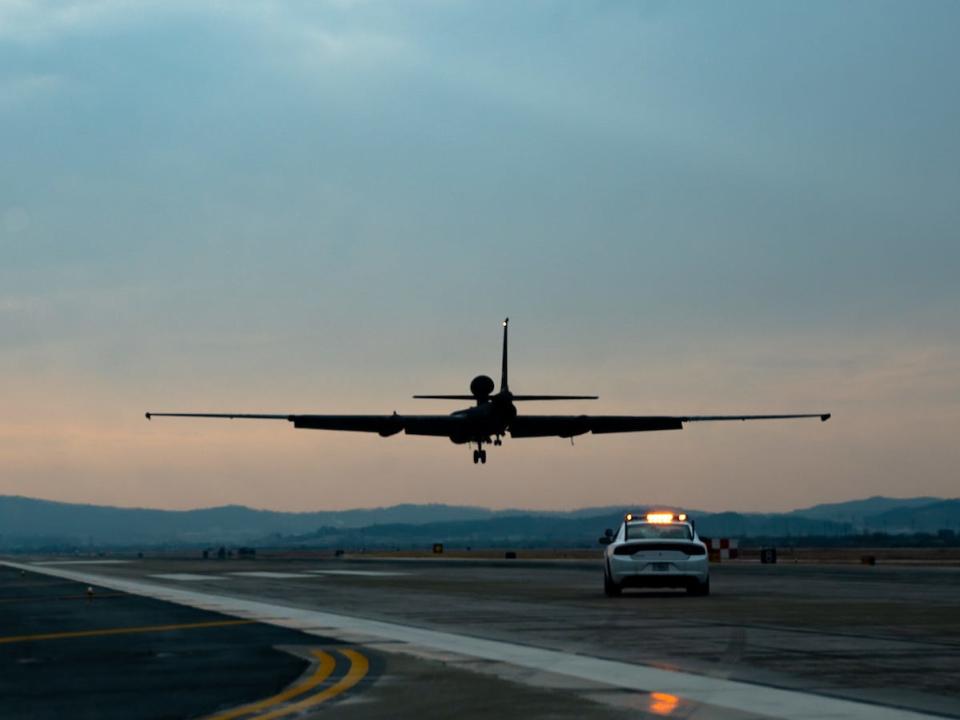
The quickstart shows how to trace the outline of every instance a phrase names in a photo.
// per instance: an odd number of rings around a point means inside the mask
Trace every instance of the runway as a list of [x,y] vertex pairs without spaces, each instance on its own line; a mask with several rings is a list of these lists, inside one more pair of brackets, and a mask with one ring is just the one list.
[[[297,635],[303,662],[310,662],[309,648],[347,647],[367,658],[371,672],[353,689],[303,712],[351,717],[448,717],[452,712],[465,717],[616,717],[627,708],[643,717],[751,718],[867,718],[960,717],[960,571],[943,568],[722,564],[713,568],[713,596],[699,599],[672,592],[626,594],[617,600],[601,596],[599,565],[592,562],[404,560],[148,560],[81,565],[44,558],[43,565],[21,560],[8,566],[95,587],[95,592],[149,597],[163,607],[187,607],[222,618],[251,621],[250,628],[278,626]],[[287,687],[306,672],[301,666],[286,673]]]

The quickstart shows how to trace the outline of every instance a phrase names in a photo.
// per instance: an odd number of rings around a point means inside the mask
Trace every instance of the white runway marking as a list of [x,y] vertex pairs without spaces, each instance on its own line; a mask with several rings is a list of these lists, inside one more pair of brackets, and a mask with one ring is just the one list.
[[311,570],[307,573],[322,575],[364,576],[375,577],[405,576],[411,574],[406,572],[373,571],[355,570]]
[[[423,648],[553,673],[644,693],[670,693],[688,701],[783,720],[918,720],[935,717],[918,712],[724,679],[473,637],[403,625],[165,586],[136,580],[90,574],[85,572],[1,561],[3,565],[221,613],[295,629],[319,636],[341,633],[409,644],[416,648]],[[403,645],[391,645],[400,653]]]
[[316,576],[300,573],[271,572],[265,571],[249,571],[247,572],[232,572],[227,574],[232,576],[257,578],[276,579],[311,578]]
[[31,563],[34,565],[99,565],[124,564],[129,563],[129,560],[109,559],[93,559],[89,560],[67,560],[45,561]]
[[186,573],[169,573],[165,574],[154,574],[148,576],[154,578],[178,581],[195,581],[218,580],[226,580],[226,577],[214,575],[206,575]]

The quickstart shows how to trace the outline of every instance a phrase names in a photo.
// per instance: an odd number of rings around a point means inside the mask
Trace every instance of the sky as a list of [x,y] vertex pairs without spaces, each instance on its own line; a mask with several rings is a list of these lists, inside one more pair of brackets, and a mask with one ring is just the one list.
[[[958,496],[960,457],[960,115],[957,2],[583,2],[458,0],[266,2],[0,0],[0,493],[76,502],[178,509],[236,503],[271,509],[310,510],[421,502],[548,508],[660,502],[713,510],[780,510],[877,494]],[[832,421],[694,425],[677,432],[506,441],[475,468],[468,448],[442,439],[295,431],[285,422],[145,421],[145,410],[348,413],[450,412],[456,404],[411,400],[413,393],[463,393],[476,373],[498,376],[501,318],[511,316],[511,390],[524,393],[598,393],[601,400],[520,411],[626,414],[833,412]]]

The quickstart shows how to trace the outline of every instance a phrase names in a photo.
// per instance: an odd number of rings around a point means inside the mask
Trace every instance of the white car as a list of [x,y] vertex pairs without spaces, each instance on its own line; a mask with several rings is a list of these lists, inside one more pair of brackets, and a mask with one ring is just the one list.
[[668,587],[683,587],[692,595],[708,595],[710,590],[708,553],[706,545],[697,535],[694,524],[686,515],[669,512],[652,512],[644,514],[628,513],[616,534],[609,528],[599,540],[606,547],[604,554],[604,592],[609,597],[618,596],[624,588],[635,587],[663,588]]

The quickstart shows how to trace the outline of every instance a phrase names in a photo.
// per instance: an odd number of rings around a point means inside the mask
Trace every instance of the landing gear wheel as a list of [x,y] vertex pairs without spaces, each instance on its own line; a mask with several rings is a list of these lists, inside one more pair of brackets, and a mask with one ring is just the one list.
[[474,464],[477,464],[480,460],[480,453],[478,450],[474,450],[473,453],[473,460]]
[[608,597],[617,597],[621,595],[622,589],[618,584],[614,583],[606,572],[604,572],[604,594]]
[[485,450],[480,450],[479,453],[479,459],[482,465],[486,463],[487,455]]

